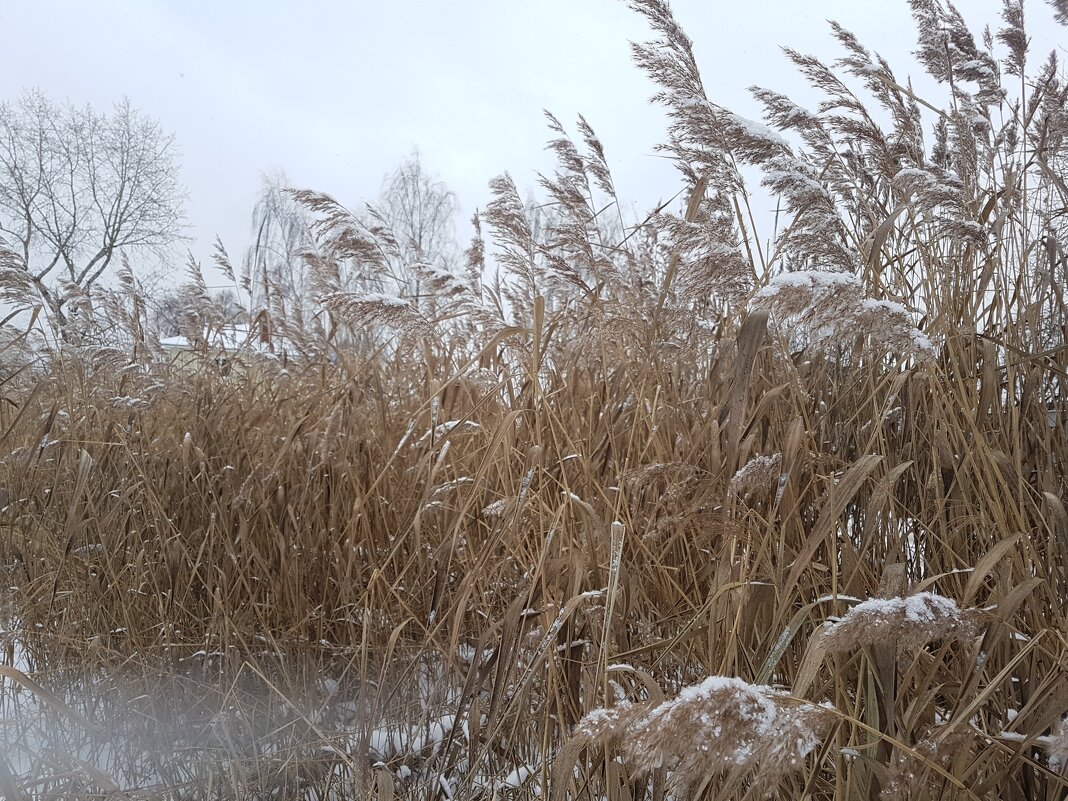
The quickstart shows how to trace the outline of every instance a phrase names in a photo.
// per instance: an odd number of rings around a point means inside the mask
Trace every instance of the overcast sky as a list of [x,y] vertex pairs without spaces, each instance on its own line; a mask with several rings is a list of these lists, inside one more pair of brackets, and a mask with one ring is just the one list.
[[[0,98],[12,98],[33,85],[53,97],[104,108],[124,97],[176,135],[186,188],[192,250],[206,261],[217,232],[237,259],[248,241],[249,220],[262,172],[281,167],[294,185],[327,191],[352,207],[375,197],[386,173],[418,146],[425,164],[455,190],[465,217],[487,201],[486,181],[507,169],[522,189],[534,186],[537,171],[551,169],[541,109],[548,108],[568,125],[582,112],[603,140],[621,195],[642,211],[678,190],[676,174],[653,150],[664,134],[664,117],[647,102],[653,88],[631,64],[628,42],[649,36],[641,19],[618,0],[427,0],[343,1],[221,0],[0,0],[0,27],[6,32],[0,54]],[[905,0],[763,0],[756,2],[674,0],[671,7],[694,42],[710,98],[750,117],[760,116],[745,87],[756,84],[787,91],[804,104],[805,90],[777,48],[786,44],[831,60],[839,54],[825,20],[836,19],[890,59],[899,75],[919,72],[909,54],[915,37]],[[1027,6],[1029,28],[1046,50],[1063,35],[1046,4],[1032,0]],[[958,0],[957,6],[975,26],[997,22],[1000,0]]]

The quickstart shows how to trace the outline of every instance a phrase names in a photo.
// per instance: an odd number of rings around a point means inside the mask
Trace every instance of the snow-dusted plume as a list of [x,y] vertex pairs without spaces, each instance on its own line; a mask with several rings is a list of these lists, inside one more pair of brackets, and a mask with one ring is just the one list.
[[792,323],[795,330],[800,329],[815,344],[819,345],[868,335],[873,342],[889,350],[924,358],[932,356],[934,352],[933,344],[916,326],[905,307],[892,301],[874,300],[866,297],[862,283],[852,273],[824,270],[803,270],[778,274],[762,289],[755,294],[750,308],[768,311],[779,324]]
[[977,631],[978,611],[970,609],[960,609],[955,600],[929,592],[922,592],[911,596],[885,599],[873,598],[856,605],[839,621],[833,624],[822,633],[822,644],[830,652],[844,651],[863,646],[888,643],[909,647],[919,647],[930,641],[947,640],[964,642],[974,637]]
[[738,498],[746,498],[756,494],[760,494],[775,491],[780,483],[782,460],[780,452],[769,456],[757,456],[751,459],[735,473],[729,484],[729,491]]
[[666,766],[672,773],[674,782],[681,787],[690,786],[712,774],[759,767],[762,777],[776,777],[801,767],[806,756],[818,747],[835,718],[832,709],[800,701],[779,690],[730,677],[711,676],[700,684],[683,689],[676,698],[657,704],[626,704],[589,713],[578,725],[577,736],[592,742],[614,745],[632,768],[642,773]]
[[324,308],[343,319],[355,328],[367,328],[372,329],[383,326],[405,333],[418,334],[429,334],[432,330],[428,322],[409,301],[398,297],[381,293],[347,292],[339,291],[326,294],[321,297],[321,302]]
[[28,308],[32,306],[36,298],[32,277],[27,269],[24,258],[13,249],[9,247],[0,238],[0,300],[18,308]]
[[650,222],[657,227],[665,245],[679,258],[679,267],[677,283],[682,300],[700,302],[714,296],[730,302],[742,302],[752,289],[754,278],[753,265],[743,253],[735,231],[734,214],[728,197],[722,193],[715,193],[701,202],[691,219],[677,214],[663,212],[652,217]]

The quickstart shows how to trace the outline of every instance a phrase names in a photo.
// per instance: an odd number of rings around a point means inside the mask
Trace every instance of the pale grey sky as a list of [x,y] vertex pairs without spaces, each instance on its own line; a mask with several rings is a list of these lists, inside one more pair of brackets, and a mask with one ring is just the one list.
[[[52,97],[104,108],[125,96],[177,136],[194,253],[206,261],[216,232],[237,260],[248,240],[249,219],[262,172],[281,167],[294,185],[327,191],[352,208],[377,195],[384,175],[417,146],[426,164],[457,193],[465,218],[488,200],[487,180],[507,169],[521,188],[534,186],[537,170],[551,169],[541,109],[551,109],[566,125],[582,112],[603,140],[622,197],[643,210],[678,191],[676,172],[653,152],[664,133],[663,116],[647,102],[653,88],[631,63],[628,41],[649,38],[642,20],[619,0],[348,0],[256,0],[0,0],[0,26],[6,33],[0,53],[0,98],[14,98],[25,88],[36,86]],[[909,54],[916,40],[905,0],[767,0],[751,2],[673,1],[674,12],[695,44],[710,99],[755,118],[760,112],[745,90],[753,83],[785,91],[804,104],[805,89],[777,48],[784,43],[832,61],[839,54],[825,20],[836,19],[889,59],[899,75],[920,73]],[[1045,3],[1033,0],[1026,7],[1038,59],[1064,35]],[[976,28],[997,22],[1000,0],[959,0],[957,6]]]

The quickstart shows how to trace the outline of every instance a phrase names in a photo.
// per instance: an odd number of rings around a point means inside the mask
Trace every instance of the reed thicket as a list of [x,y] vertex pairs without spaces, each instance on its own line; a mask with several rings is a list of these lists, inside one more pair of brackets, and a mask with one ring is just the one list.
[[[710,98],[687,39],[664,0],[633,0],[655,35],[634,50],[670,120],[663,151],[680,169],[683,199],[632,224],[624,220],[601,142],[583,118],[574,135],[549,115],[557,172],[541,179],[548,221],[536,227],[510,176],[498,177],[461,271],[415,264],[421,295],[396,299],[372,280],[399,246],[381,220],[309,190],[295,194],[319,219],[307,258],[317,313],[258,275],[235,276],[221,247],[215,260],[236,282],[261,283],[262,308],[248,310],[255,342],[236,355],[212,349],[211,334],[225,326],[195,265],[185,298],[191,353],[165,360],[145,321],[146,301],[133,274],[83,299],[81,332],[28,366],[18,335],[5,350],[1,549],[16,619],[34,661],[153,671],[217,654],[206,673],[220,682],[271,652],[311,661],[359,711],[326,772],[295,756],[217,784],[187,780],[207,796],[269,797],[264,773],[296,772],[306,797],[607,798],[1062,799],[1068,786],[1068,562],[1065,259],[1068,90],[1058,60],[1029,53],[1021,2],[1005,0],[1002,29],[975,37],[952,6],[910,0],[920,38],[916,57],[941,94],[923,97],[841,25],[830,26],[841,56],[832,62],[786,49],[819,100],[805,108],[770,89],[754,88],[766,121],[742,119]],[[756,210],[771,195],[779,200],[774,222]],[[308,723],[315,738],[335,743],[336,730]],[[296,686],[307,678],[292,663],[280,671]]]

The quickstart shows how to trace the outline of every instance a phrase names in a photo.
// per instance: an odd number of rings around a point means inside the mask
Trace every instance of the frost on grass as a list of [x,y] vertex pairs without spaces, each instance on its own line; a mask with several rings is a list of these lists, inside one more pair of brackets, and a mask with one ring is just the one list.
[[955,600],[929,592],[922,592],[911,596],[885,599],[873,598],[856,605],[843,618],[826,629],[822,636],[822,644],[830,652],[845,651],[856,647],[885,643],[918,648],[929,641],[944,640],[964,642],[976,636],[979,615],[976,610],[959,608]]
[[819,746],[835,718],[831,708],[803,702],[771,687],[749,684],[739,678],[711,676],[702,683],[683,689],[675,699],[656,704],[627,704],[593,711],[578,724],[577,735],[595,743],[614,744],[630,766],[641,773],[663,767],[672,770],[674,782],[688,786],[711,774],[740,769],[759,768],[763,777],[776,777],[800,767],[806,757]]

